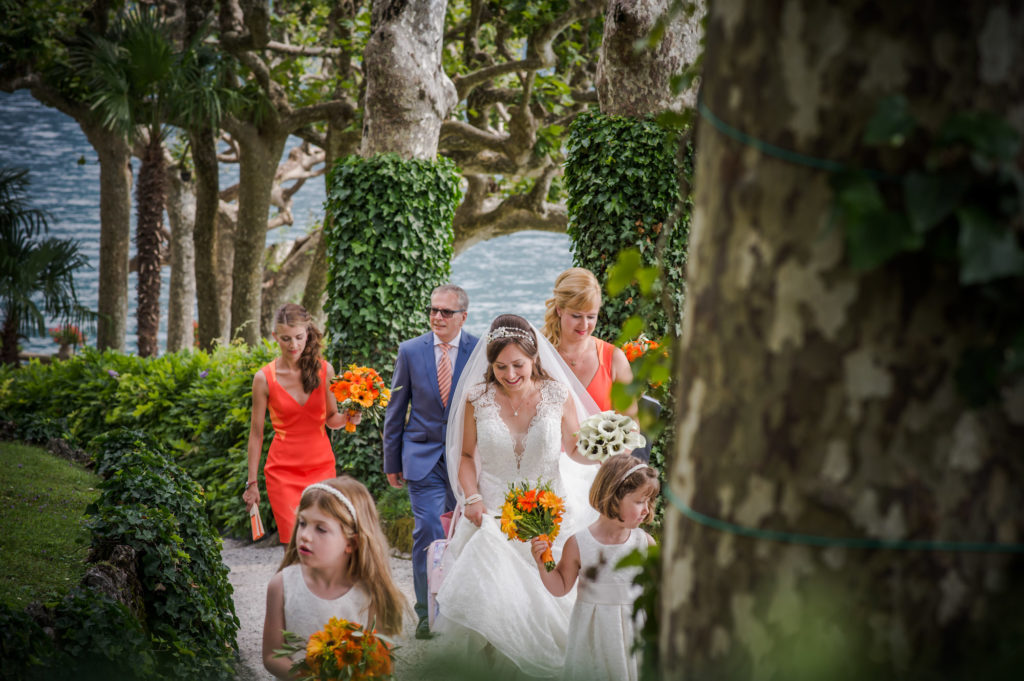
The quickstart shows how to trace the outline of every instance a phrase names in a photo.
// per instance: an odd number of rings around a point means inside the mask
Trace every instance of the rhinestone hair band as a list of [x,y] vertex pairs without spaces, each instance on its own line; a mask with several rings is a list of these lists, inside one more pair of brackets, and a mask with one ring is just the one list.
[[319,490],[324,491],[332,495],[340,501],[349,511],[352,516],[353,523],[358,530],[358,525],[356,519],[356,513],[354,505],[343,493],[332,486],[322,483],[315,483],[304,489],[302,496],[311,490]]
[[500,338],[515,338],[527,341],[531,346],[534,345],[534,337],[528,332],[519,328],[502,326],[496,328],[489,332],[486,338],[488,344]]
[[641,463],[632,467],[622,476],[617,484],[620,485],[631,475],[636,472],[640,470],[648,467],[648,465]]

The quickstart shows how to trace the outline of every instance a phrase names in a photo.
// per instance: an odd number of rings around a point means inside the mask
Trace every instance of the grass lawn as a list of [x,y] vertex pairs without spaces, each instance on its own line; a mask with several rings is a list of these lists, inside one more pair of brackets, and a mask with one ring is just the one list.
[[86,506],[98,497],[98,477],[75,464],[55,456],[40,448],[8,442],[0,442],[0,582],[0,601],[20,610],[34,600],[46,601],[63,594],[83,577],[90,536],[84,526]]

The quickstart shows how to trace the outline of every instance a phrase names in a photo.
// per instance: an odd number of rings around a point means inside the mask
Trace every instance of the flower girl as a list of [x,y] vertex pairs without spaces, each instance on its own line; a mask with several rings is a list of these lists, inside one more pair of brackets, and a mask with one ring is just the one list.
[[569,593],[579,576],[577,599],[571,615],[565,665],[565,679],[587,681],[600,679],[637,681],[639,672],[638,660],[632,652],[636,623],[633,614],[633,605],[639,589],[631,583],[639,568],[614,569],[620,559],[634,550],[644,550],[655,542],[653,538],[638,527],[649,517],[653,500],[660,488],[656,471],[632,456],[623,454],[611,457],[600,466],[590,491],[590,504],[601,513],[598,520],[569,539],[554,570],[549,572],[544,568],[541,556],[550,543],[539,539],[532,540],[532,552],[545,587],[556,597]]
[[298,509],[296,523],[279,570],[268,584],[262,651],[264,666],[279,679],[291,679],[289,671],[294,660],[274,655],[284,644],[283,629],[307,639],[335,616],[390,635],[400,631],[406,600],[392,580],[386,540],[381,531],[373,498],[363,484],[347,475],[309,485],[303,492]]

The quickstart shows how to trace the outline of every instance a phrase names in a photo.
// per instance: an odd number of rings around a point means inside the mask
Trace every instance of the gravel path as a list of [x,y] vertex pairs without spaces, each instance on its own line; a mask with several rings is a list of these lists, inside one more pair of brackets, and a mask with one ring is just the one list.
[[[244,540],[224,539],[221,557],[230,570],[229,578],[234,590],[234,604],[240,623],[237,639],[241,661],[238,673],[238,681],[274,681],[274,677],[264,669],[261,656],[262,632],[265,613],[266,585],[276,571],[283,556],[283,545],[266,541],[254,542]],[[421,641],[414,638],[415,617],[409,609],[402,636],[395,638],[400,649],[396,652],[396,679],[416,679],[422,676],[424,661],[432,646],[432,641]],[[414,598],[412,564],[408,556],[394,555],[391,559],[392,577],[412,605]]]

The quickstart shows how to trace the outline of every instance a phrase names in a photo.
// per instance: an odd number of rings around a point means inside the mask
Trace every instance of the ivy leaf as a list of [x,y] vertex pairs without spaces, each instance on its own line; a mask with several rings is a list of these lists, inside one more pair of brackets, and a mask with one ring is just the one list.
[[870,145],[881,145],[900,146],[913,131],[916,126],[916,122],[910,112],[907,100],[902,95],[894,95],[880,100],[872,117],[868,122],[863,139],[864,143]]
[[981,407],[999,399],[998,382],[1001,354],[996,347],[973,347],[965,350],[955,371],[954,376],[959,392],[970,406],[974,408]]
[[947,144],[963,142],[985,157],[1002,161],[1012,161],[1016,156],[1020,148],[1020,137],[1008,121],[997,115],[987,112],[956,113],[946,121],[939,133],[939,142]]
[[644,320],[638,316],[630,316],[623,324],[620,334],[620,342],[624,342],[638,337],[643,330],[644,326]]
[[916,234],[923,234],[952,214],[967,189],[968,181],[961,174],[930,174],[919,172],[909,173],[903,184],[904,200],[911,226]]
[[912,229],[906,216],[888,210],[876,184],[864,174],[847,174],[838,177],[835,181],[837,187],[836,198],[836,215],[844,227],[849,264],[857,270],[865,271],[878,267],[900,252],[919,249],[923,244],[923,238]]
[[1012,231],[1000,225],[985,210],[972,206],[967,206],[957,211],[957,216],[960,222],[959,241],[960,261],[960,282],[965,285],[984,283],[1000,278],[1024,274],[1024,254],[1021,250]]
[[609,294],[614,297],[620,293],[635,280],[637,271],[642,267],[641,253],[635,247],[621,251],[616,262],[609,270],[606,286]]

